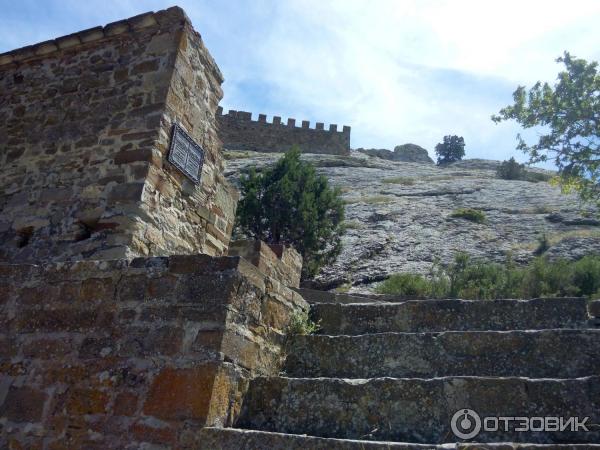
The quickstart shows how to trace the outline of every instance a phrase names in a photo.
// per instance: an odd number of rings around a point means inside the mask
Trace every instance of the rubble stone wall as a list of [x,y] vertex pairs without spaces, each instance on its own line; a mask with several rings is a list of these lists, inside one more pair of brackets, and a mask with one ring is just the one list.
[[[32,261],[121,258],[134,256],[203,253],[214,255],[226,254],[235,212],[237,194],[222,177],[222,163],[214,116],[222,92],[220,86],[223,80],[218,68],[182,10],[176,7],[83,31],[0,55],[0,227],[0,261]],[[205,160],[199,185],[195,185],[166,160],[172,127],[176,121],[205,149]]]
[[302,121],[301,127],[296,126],[296,120],[292,118],[288,119],[286,124],[281,122],[281,117],[275,116],[272,123],[267,122],[266,115],[259,113],[258,120],[252,120],[252,114],[248,112],[231,110],[225,115],[220,106],[217,112],[217,120],[219,128],[219,134],[225,148],[229,150],[247,150],[265,152],[284,152],[290,149],[293,145],[297,145],[302,152],[343,155],[350,155],[350,127],[345,125],[341,131],[337,131],[337,125],[332,124],[326,130],[323,123],[317,122],[314,129],[310,127],[309,121]]
[[285,329],[292,315],[309,307],[302,298],[275,278],[267,276],[256,267],[240,257],[214,257],[198,255],[143,258],[131,260],[58,262],[42,265],[0,265],[0,448],[76,448],[95,449],[118,448],[197,448],[198,431],[205,425],[226,426],[236,420],[249,377],[277,373],[281,366],[281,347]]

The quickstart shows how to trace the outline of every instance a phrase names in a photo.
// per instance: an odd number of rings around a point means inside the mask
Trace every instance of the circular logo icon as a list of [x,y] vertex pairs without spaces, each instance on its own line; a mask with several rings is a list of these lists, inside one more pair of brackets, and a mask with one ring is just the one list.
[[461,439],[471,439],[478,435],[481,429],[481,419],[477,413],[470,409],[461,409],[454,414],[451,420],[451,428],[454,435]]

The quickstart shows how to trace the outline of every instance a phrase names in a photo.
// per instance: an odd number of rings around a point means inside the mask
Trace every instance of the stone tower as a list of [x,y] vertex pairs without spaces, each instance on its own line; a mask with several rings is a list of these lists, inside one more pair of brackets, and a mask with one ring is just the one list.
[[[0,55],[0,163],[0,261],[34,261],[118,258],[140,256],[201,253],[212,255],[225,255],[232,229],[237,195],[223,178],[219,139],[216,132],[215,113],[222,94],[222,74],[181,8],[170,8],[68,35]],[[182,143],[194,141],[203,160],[200,170],[196,161],[194,176],[186,175],[169,153],[176,126]]]

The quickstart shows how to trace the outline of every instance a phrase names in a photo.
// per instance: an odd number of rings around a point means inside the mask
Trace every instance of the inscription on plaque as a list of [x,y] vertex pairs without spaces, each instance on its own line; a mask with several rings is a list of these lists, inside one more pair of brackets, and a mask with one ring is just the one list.
[[195,183],[199,183],[202,168],[204,160],[204,150],[178,125],[174,123],[168,160],[173,164]]

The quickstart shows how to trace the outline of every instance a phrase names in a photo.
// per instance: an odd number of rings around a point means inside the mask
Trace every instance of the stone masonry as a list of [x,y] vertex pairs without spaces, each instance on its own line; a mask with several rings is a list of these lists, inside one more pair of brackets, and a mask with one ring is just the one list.
[[[220,71],[182,10],[176,7],[83,31],[0,55],[0,211],[0,261],[19,261],[105,259],[139,256],[202,253],[217,255],[225,254],[233,223],[237,195],[222,177],[222,162],[214,115],[222,95]],[[197,186],[166,160],[173,126],[176,122],[203,147],[205,156],[200,182]]]
[[337,125],[331,124],[326,131],[323,123],[317,122],[314,129],[310,128],[310,121],[302,121],[301,127],[297,127],[295,119],[289,118],[286,124],[281,122],[281,117],[277,116],[273,117],[272,123],[267,122],[266,114],[259,114],[258,120],[254,121],[250,112],[230,110],[228,114],[224,114],[220,106],[216,115],[219,128],[219,135],[223,142],[225,148],[231,150],[245,150],[265,152],[285,152],[296,144],[304,153],[314,153],[344,155],[350,155],[350,126],[343,126],[342,132],[337,130]]
[[[216,121],[223,77],[182,10],[172,7],[0,55],[0,189],[0,448],[14,450],[113,449],[184,450],[476,449],[481,450],[600,449],[600,303],[581,298],[508,299],[504,300],[417,299],[317,292],[299,288],[302,259],[293,249],[252,241],[230,242],[237,195],[224,180]],[[204,148],[205,162],[197,185],[167,161],[175,123]],[[476,435],[459,439],[450,425],[469,408],[482,417],[537,418],[536,429],[478,428]],[[539,418],[588,418],[589,431],[539,429]],[[305,151],[332,149],[318,144],[322,127],[306,131]],[[289,145],[296,135],[270,124],[272,142]],[[319,326],[317,334],[298,335],[308,312]],[[344,153],[349,143],[349,131],[335,134],[335,148]]]
[[[292,315],[308,308],[301,296],[240,257],[212,257],[205,254],[106,261],[57,262],[41,265],[0,265],[0,448],[54,449],[181,448],[197,449],[198,434],[203,425],[228,426],[237,418],[249,379],[258,375],[275,375],[280,369],[283,334]],[[252,247],[245,252],[264,266],[285,265],[285,261],[261,261],[260,255],[252,255]]]
[[[0,55],[0,144],[2,169],[0,183],[0,449],[197,449],[201,427],[231,425],[237,418],[249,380],[258,375],[273,375],[280,372],[285,331],[293,317],[309,309],[305,300],[287,286],[298,287],[302,260],[293,249],[245,240],[229,246],[238,193],[224,180],[220,141],[216,132],[215,111],[222,95],[220,71],[182,10],[177,7],[138,16]],[[204,164],[197,185],[167,160],[175,123],[184,130],[204,149]]]

